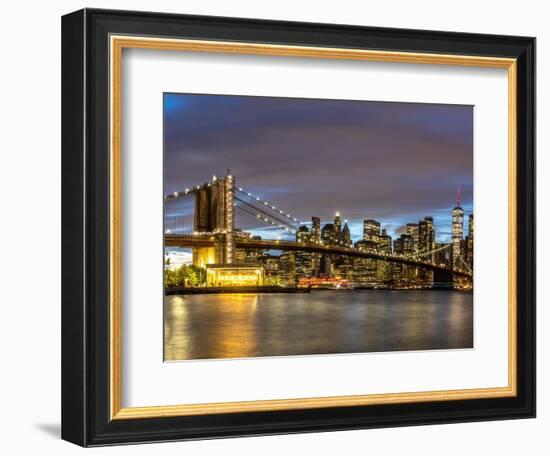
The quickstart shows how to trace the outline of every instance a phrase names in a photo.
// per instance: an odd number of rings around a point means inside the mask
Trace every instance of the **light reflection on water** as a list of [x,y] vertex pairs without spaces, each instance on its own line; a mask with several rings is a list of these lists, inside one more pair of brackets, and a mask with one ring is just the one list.
[[200,359],[371,352],[461,348],[471,348],[473,344],[473,294],[447,291],[313,291],[309,293],[285,294],[235,294],[168,296],[164,298],[165,361]]

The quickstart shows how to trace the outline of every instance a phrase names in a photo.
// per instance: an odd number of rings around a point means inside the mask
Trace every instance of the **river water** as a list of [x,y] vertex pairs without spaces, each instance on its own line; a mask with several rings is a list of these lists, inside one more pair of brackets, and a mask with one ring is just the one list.
[[166,361],[193,359],[233,358],[296,355],[464,348],[473,348],[473,294],[452,291],[406,291],[348,290],[344,291],[314,290],[309,293],[283,294],[232,294],[165,296],[164,301],[164,352]]

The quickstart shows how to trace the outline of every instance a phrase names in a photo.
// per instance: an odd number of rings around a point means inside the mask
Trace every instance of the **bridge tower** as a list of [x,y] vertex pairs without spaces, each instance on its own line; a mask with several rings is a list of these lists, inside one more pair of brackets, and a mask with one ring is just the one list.
[[223,178],[217,178],[213,176],[212,182],[202,186],[195,190],[195,203],[194,232],[198,234],[212,234],[218,241],[214,249],[207,247],[193,249],[193,264],[200,266],[204,266],[209,263],[230,264],[234,263],[235,253],[234,224],[234,192],[235,180],[228,169],[227,175]]

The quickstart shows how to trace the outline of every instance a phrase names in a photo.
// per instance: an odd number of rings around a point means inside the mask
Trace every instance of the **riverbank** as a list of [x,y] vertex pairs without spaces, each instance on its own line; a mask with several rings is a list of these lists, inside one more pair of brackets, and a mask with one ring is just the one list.
[[350,291],[397,292],[446,291],[454,291],[464,293],[473,293],[473,290],[455,289],[448,287],[418,288],[383,288],[365,287],[343,288],[317,287],[301,288],[291,287],[269,286],[257,287],[259,286],[252,286],[248,287],[171,287],[165,289],[165,296],[180,295],[220,294],[255,293],[253,294],[264,293],[308,293],[312,291],[328,291],[337,292]]
[[241,287],[198,287],[194,288],[184,287],[173,287],[165,289],[165,295],[167,296],[171,295],[208,294],[218,294],[241,293],[306,293],[310,292],[310,288],[297,288],[273,286],[243,286]]

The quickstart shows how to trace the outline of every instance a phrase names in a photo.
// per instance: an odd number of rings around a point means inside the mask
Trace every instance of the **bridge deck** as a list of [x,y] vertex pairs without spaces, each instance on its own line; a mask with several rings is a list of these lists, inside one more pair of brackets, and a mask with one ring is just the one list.
[[[360,258],[381,260],[395,263],[421,267],[441,271],[449,271],[449,266],[442,264],[436,264],[409,257],[393,254],[387,254],[361,251],[351,247],[347,247],[327,246],[319,244],[307,243],[299,243],[294,241],[274,240],[268,240],[242,239],[235,239],[235,244],[237,248],[242,248],[268,250],[298,251],[339,255]],[[165,234],[165,246],[192,247],[203,247],[214,246],[224,240],[218,235],[183,235]],[[452,273],[463,277],[472,278],[472,272],[456,269]]]

